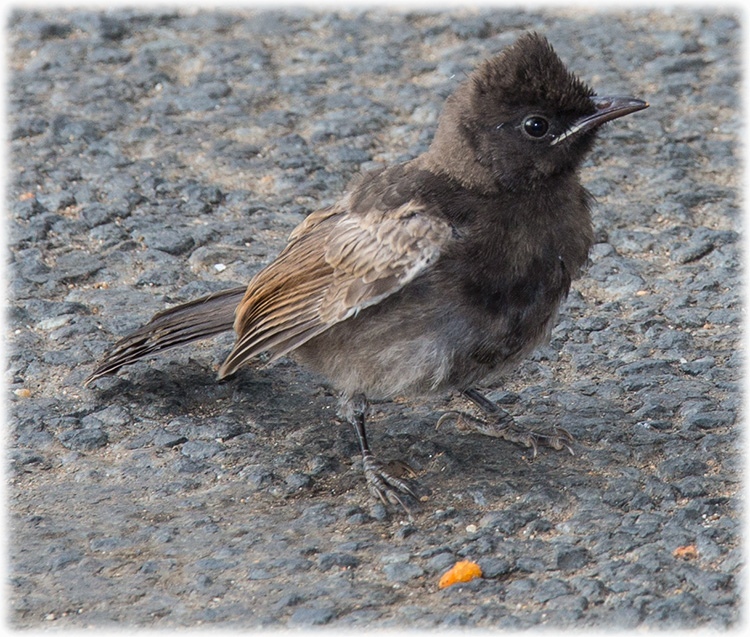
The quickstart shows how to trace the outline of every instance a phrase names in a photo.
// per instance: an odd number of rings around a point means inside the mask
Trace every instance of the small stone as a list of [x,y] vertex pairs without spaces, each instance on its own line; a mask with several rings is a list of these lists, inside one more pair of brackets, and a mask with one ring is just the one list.
[[596,579],[588,578],[583,578],[579,579],[574,579],[574,584],[578,591],[587,599],[589,603],[593,603],[597,604],[603,602],[606,598],[610,591],[602,582]]
[[27,220],[36,215],[48,211],[45,207],[34,195],[20,200],[13,203],[11,207],[11,211],[16,218]]
[[159,563],[155,560],[146,560],[139,569],[139,572],[146,574],[151,574],[156,573],[160,570]]
[[551,579],[541,583],[536,590],[533,599],[538,602],[543,603],[555,598],[566,595],[571,594],[571,588],[565,581],[558,579]]
[[158,429],[154,434],[153,439],[154,444],[158,446],[171,447],[187,442],[188,440],[185,436],[162,429]]
[[274,578],[276,576],[269,571],[264,569],[251,569],[248,573],[247,579],[254,581],[260,581]]
[[110,553],[118,549],[131,546],[132,542],[126,538],[120,537],[104,537],[100,538],[94,538],[89,543],[89,548],[94,551],[106,553]]
[[359,512],[361,513],[356,513],[346,518],[346,523],[350,525],[358,525],[365,524],[370,521],[371,518],[365,513]]
[[535,588],[534,582],[531,579],[526,578],[514,580],[507,584],[506,591],[506,601],[511,602],[519,601],[524,604],[528,603],[530,597]]
[[80,209],[79,216],[90,229],[113,221],[119,217],[127,216],[127,210],[118,207],[108,206],[98,203],[92,203]]
[[417,527],[411,524],[404,524],[402,523],[393,536],[398,540],[403,540],[407,538],[417,532]]
[[668,481],[673,481],[690,476],[704,476],[708,470],[708,466],[705,462],[695,459],[681,458],[670,458],[660,463],[657,472],[662,479]]
[[701,476],[687,476],[674,484],[675,487],[682,496],[690,498],[704,496],[709,493],[709,486],[706,480]]
[[547,570],[547,565],[544,560],[535,557],[525,556],[517,558],[516,566],[519,571],[529,573],[539,573]]
[[442,573],[449,569],[455,564],[456,560],[455,556],[449,552],[443,552],[437,554],[428,561],[426,565],[428,571],[435,573]]
[[355,568],[360,564],[360,560],[355,556],[347,553],[333,552],[328,553],[322,553],[317,556],[317,565],[321,570],[326,571],[334,567],[343,568]]
[[398,562],[396,563],[386,564],[383,568],[387,581],[402,583],[420,577],[424,575],[424,570],[419,566],[405,562]]
[[143,233],[143,241],[146,246],[153,249],[162,251],[172,255],[180,255],[190,250],[195,244],[194,240],[191,236],[182,234],[173,230],[164,230],[159,229]]
[[193,460],[202,460],[210,458],[226,449],[221,443],[210,441],[191,440],[184,443],[180,452],[185,456]]
[[696,428],[702,430],[709,430],[729,426],[735,421],[736,416],[733,412],[725,411],[709,411],[693,414],[686,418],[684,422],[684,428],[689,430]]
[[91,255],[82,251],[72,251],[58,257],[52,272],[52,275],[55,280],[66,282],[79,282],[84,280],[99,271],[104,267],[104,263],[99,257]]
[[335,612],[330,609],[320,609],[303,607],[296,610],[289,620],[288,625],[292,627],[315,626],[324,625],[330,622],[335,616]]
[[66,448],[74,450],[91,451],[106,446],[108,440],[108,436],[106,432],[99,428],[89,428],[87,429],[79,429],[60,433],[58,437],[60,441]]
[[242,469],[238,475],[238,478],[244,481],[249,486],[256,490],[259,490],[271,484],[273,480],[274,474],[264,466],[257,464],[249,465]]
[[117,405],[111,405],[103,409],[89,415],[94,417],[101,423],[108,426],[120,426],[130,423],[132,419],[129,412],[124,407]]
[[309,475],[299,472],[294,472],[285,477],[285,482],[290,489],[294,491],[310,487],[313,483],[312,479]]
[[486,528],[495,529],[507,536],[512,535],[522,528],[529,522],[539,515],[534,511],[503,510],[489,513],[483,516],[479,522],[479,528]]
[[54,330],[67,324],[76,316],[72,314],[66,314],[68,315],[55,316],[41,321],[35,325],[35,329],[46,331]]
[[501,558],[483,558],[478,560],[478,563],[485,579],[493,579],[507,575],[513,571],[513,566],[507,559]]
[[566,547],[558,549],[556,556],[556,565],[559,570],[576,570],[585,566],[591,559],[588,550],[582,547]]

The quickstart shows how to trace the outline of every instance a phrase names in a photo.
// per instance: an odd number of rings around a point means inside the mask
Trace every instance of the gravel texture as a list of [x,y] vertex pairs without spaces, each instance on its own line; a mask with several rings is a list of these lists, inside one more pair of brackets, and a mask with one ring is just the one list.
[[[728,11],[683,9],[599,13],[577,10],[317,11],[43,10],[16,10],[9,18],[8,354],[10,617],[13,626],[458,627],[730,628],[739,621],[740,334],[739,224],[740,18]],[[551,341],[490,394],[527,425],[561,424],[577,438],[575,457],[543,449],[535,460],[515,445],[434,427],[442,410],[463,404],[456,398],[376,404],[370,432],[372,445],[384,459],[402,459],[418,470],[423,502],[411,521],[368,500],[354,434],[334,423],[335,398],[319,379],[289,362],[244,371],[227,383],[213,379],[232,336],[137,364],[87,390],[80,385],[104,348],[166,306],[245,281],[278,253],[291,229],[310,211],[333,202],[354,172],[413,157],[429,145],[442,101],[467,71],[528,29],[546,34],[567,64],[600,91],[643,97],[652,107],[608,127],[582,175],[595,197],[596,242],[587,274],[575,284]],[[481,565],[486,577],[439,591],[437,580],[454,562],[468,557]]]

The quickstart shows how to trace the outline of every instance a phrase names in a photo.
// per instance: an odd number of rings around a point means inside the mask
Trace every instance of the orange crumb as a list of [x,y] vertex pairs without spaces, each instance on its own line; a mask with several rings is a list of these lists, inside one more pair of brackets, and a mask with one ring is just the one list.
[[455,564],[450,570],[443,574],[439,582],[439,588],[445,588],[457,583],[467,582],[482,576],[482,571],[478,564],[468,560],[464,560]]
[[686,545],[676,548],[673,552],[673,556],[687,560],[694,559],[698,558],[698,553],[697,549],[695,545]]

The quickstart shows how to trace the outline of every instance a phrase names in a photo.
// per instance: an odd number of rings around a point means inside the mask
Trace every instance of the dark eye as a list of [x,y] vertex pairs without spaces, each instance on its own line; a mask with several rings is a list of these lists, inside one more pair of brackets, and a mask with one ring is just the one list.
[[545,136],[549,129],[549,123],[545,118],[538,116],[532,116],[523,121],[523,129],[527,135],[533,138],[541,138]]

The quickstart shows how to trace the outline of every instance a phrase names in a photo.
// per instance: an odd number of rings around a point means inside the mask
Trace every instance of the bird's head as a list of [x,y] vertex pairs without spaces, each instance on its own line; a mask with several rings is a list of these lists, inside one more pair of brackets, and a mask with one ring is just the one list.
[[446,142],[449,138],[463,151],[454,155],[457,161],[469,161],[475,165],[474,170],[478,175],[482,170],[496,183],[512,190],[537,187],[554,175],[568,171],[575,172],[593,146],[597,130],[606,122],[647,107],[647,103],[631,97],[601,97],[567,69],[544,37],[533,33],[524,35],[514,44],[480,65],[446,102],[434,143],[444,154],[448,148]]

